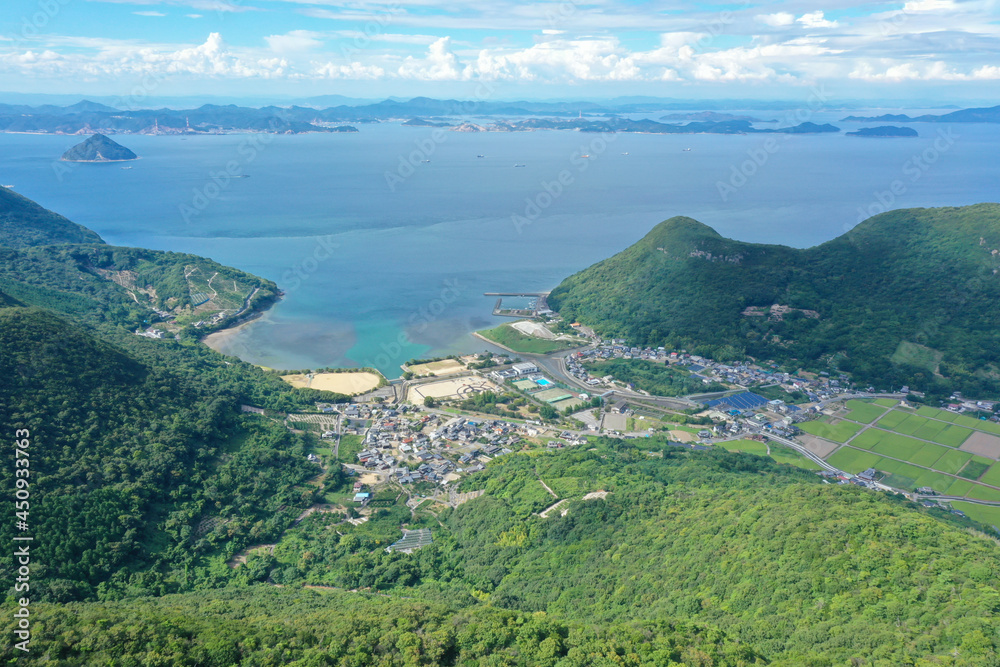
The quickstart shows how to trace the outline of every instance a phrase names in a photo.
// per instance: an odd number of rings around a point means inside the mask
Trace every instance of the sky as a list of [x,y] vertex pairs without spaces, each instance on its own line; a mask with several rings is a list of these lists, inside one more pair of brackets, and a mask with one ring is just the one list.
[[830,0],[823,4],[796,1],[711,3],[662,0],[491,0],[71,0],[4,0],[0,14],[0,89],[5,92],[150,96],[304,97],[335,94],[374,99],[397,96],[515,99],[596,99],[620,96],[804,100],[820,90],[828,97],[847,99],[939,100],[944,104],[991,98],[1000,93],[1000,0],[905,0],[901,2]]

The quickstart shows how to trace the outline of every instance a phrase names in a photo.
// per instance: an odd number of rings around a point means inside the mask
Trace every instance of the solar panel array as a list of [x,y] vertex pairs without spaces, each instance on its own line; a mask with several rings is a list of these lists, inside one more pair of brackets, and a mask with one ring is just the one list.
[[767,404],[769,400],[764,397],[751,392],[744,392],[735,395],[710,401],[705,404],[712,409],[724,406],[739,410],[753,410]]
[[386,550],[390,552],[395,551],[411,551],[432,544],[432,536],[431,529],[425,528],[426,529],[408,530],[404,530],[404,535],[402,539],[389,546]]

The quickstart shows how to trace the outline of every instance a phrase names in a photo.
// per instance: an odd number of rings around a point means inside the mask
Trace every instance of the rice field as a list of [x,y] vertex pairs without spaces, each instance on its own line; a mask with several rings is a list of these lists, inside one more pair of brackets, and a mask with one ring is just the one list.
[[867,402],[859,400],[851,400],[846,403],[846,407],[850,410],[843,418],[866,424],[870,424],[883,415],[886,411],[883,407]]
[[952,503],[952,508],[961,511],[975,521],[988,525],[1000,527],[1000,507],[979,505],[978,504],[956,501]]
[[840,421],[834,424],[821,421],[812,421],[799,424],[801,430],[821,438],[840,443],[845,443],[863,427],[856,423],[848,421]]

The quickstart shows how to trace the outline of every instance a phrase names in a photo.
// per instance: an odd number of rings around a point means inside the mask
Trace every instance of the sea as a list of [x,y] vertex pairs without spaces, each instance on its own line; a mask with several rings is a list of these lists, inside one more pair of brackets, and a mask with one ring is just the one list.
[[[637,241],[663,220],[678,215],[693,217],[731,238],[804,248],[831,240],[873,214],[897,208],[964,205],[1000,199],[1000,125],[913,123],[920,136],[906,139],[851,138],[841,133],[806,135],[710,135],[597,134],[568,131],[465,133],[388,122],[356,125],[358,133],[282,135],[240,134],[189,137],[132,135],[113,137],[140,155],[136,162],[71,165],[57,160],[80,136],[0,134],[0,183],[93,230],[111,244],[196,253],[275,281],[286,294],[270,311],[239,328],[211,338],[212,347],[256,364],[279,369],[371,366],[394,378],[406,360],[491,349],[470,333],[505,321],[491,315],[495,299],[484,292],[540,292]],[[757,127],[772,127],[802,121],[832,123],[846,131],[880,124],[839,122],[846,114],[936,113],[930,110],[803,111],[794,120],[785,112],[747,110],[741,113],[779,122]]]

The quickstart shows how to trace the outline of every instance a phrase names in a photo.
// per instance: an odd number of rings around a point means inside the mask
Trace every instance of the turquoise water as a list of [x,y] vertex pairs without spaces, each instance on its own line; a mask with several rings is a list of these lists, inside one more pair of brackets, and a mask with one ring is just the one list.
[[536,379],[536,383],[542,386],[547,386],[553,384],[545,378],[541,378],[537,380]]
[[[54,160],[79,137],[0,134],[0,182],[101,234],[110,243],[198,253],[276,281],[288,294],[274,309],[219,343],[223,351],[278,369],[368,364],[396,377],[399,364],[411,358],[481,350],[488,346],[469,332],[507,320],[490,316],[495,300],[482,292],[547,291],[567,276],[634,243],[660,221],[674,215],[689,215],[736,239],[804,247],[832,239],[881,207],[959,205],[998,200],[1000,125],[957,125],[947,147],[937,125],[915,124],[921,138],[882,140],[835,136],[591,135],[573,132],[455,134],[388,124],[360,125],[358,134],[265,136],[233,135],[203,137],[127,136],[116,138],[142,156],[126,171],[119,164],[67,166]],[[915,167],[912,158],[926,151],[934,160]],[[836,121],[840,114],[815,114],[813,122]],[[905,185],[902,194],[891,194],[894,180]],[[751,173],[738,187],[740,170]]]

